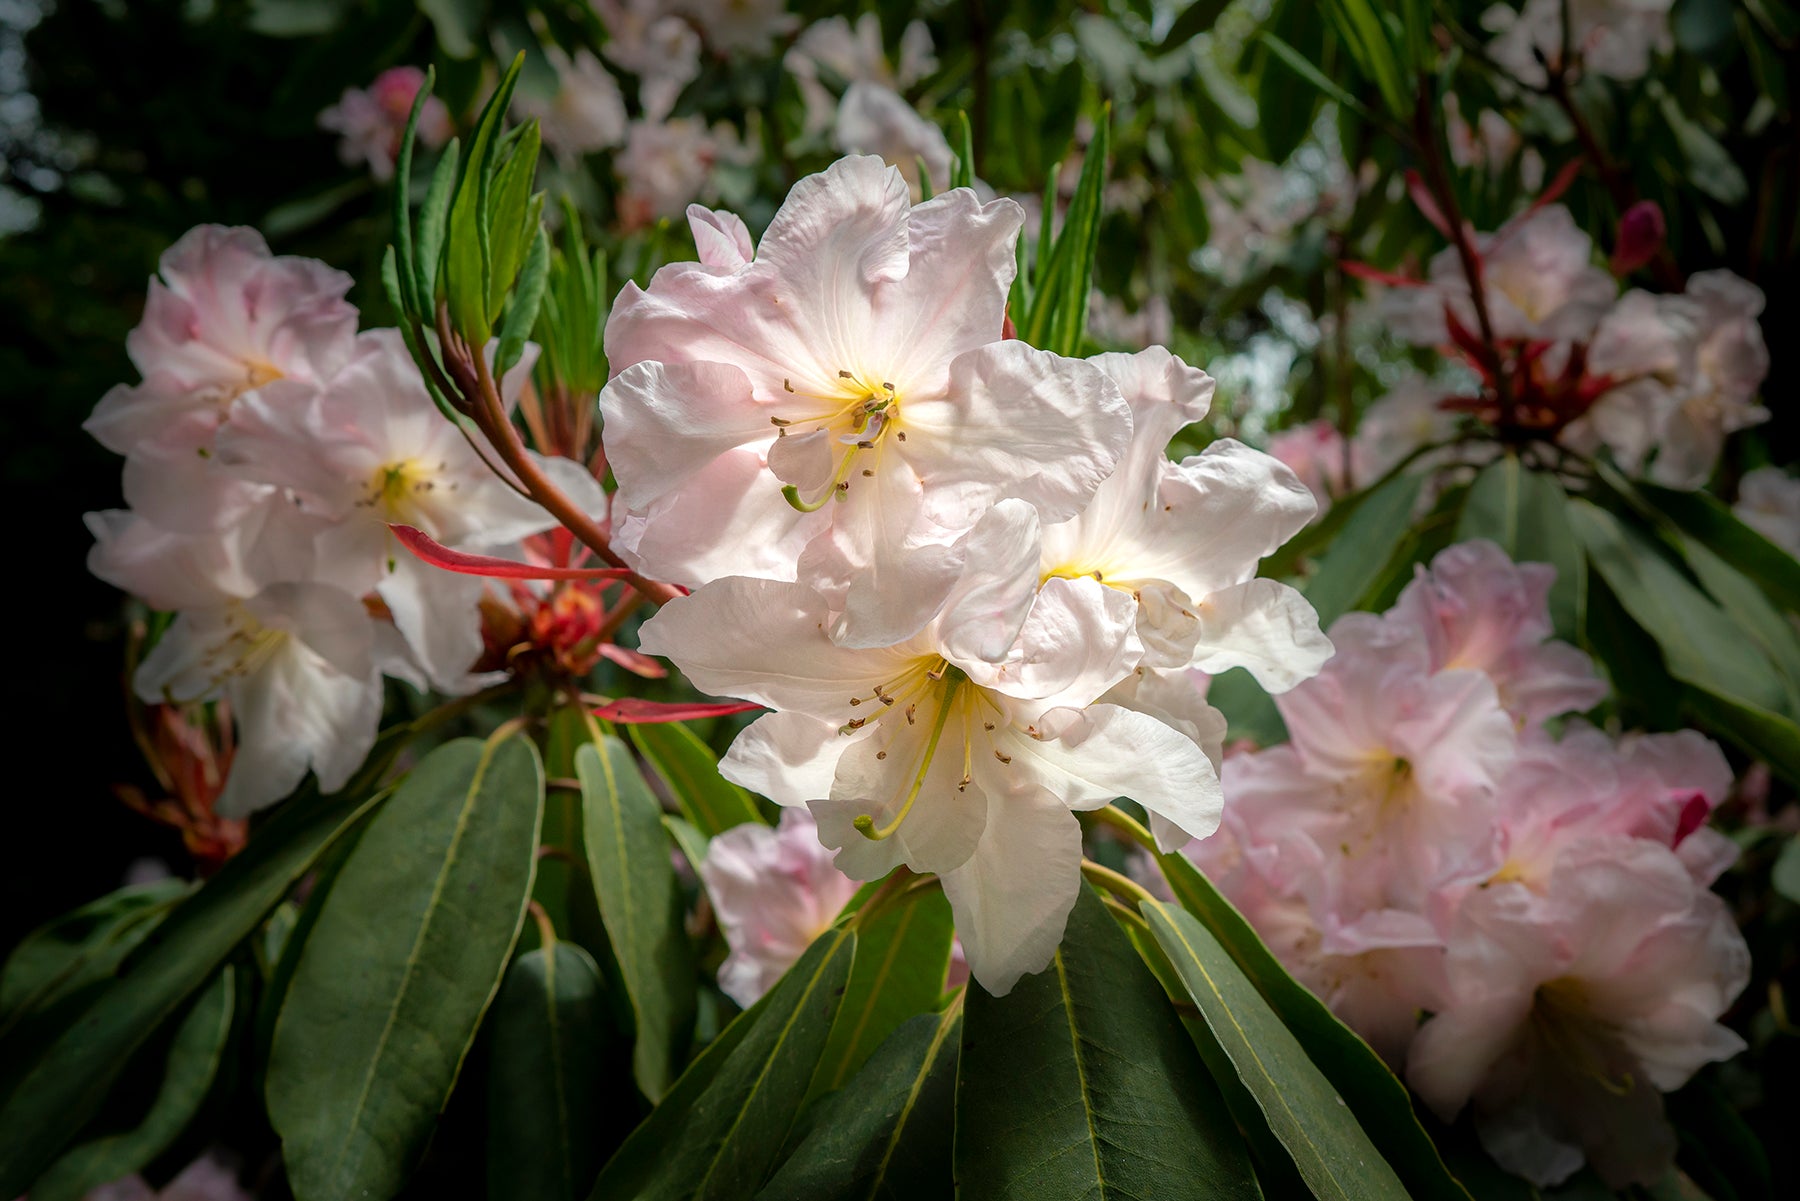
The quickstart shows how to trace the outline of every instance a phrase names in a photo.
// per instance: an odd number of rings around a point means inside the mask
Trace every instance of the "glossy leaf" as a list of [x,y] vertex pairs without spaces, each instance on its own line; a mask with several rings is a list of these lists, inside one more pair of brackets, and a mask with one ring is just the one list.
[[[538,123],[530,119],[507,133],[502,149],[506,157],[499,163],[489,189],[486,215],[490,231],[491,266],[489,279],[488,310],[490,317],[497,316],[529,250],[542,231],[541,222],[526,223],[531,208],[531,194],[541,142]],[[521,338],[529,333],[530,321],[521,326]],[[546,244],[544,270],[547,275],[548,257]]]
[[636,1030],[632,1064],[638,1086],[653,1101],[661,1098],[676,1077],[694,1018],[694,963],[661,807],[641,774],[629,748],[621,739],[607,735],[576,749],[575,767],[582,791],[585,852],[606,931],[630,1001]]
[[194,1002],[175,1030],[162,1070],[162,1080],[142,1120],[132,1128],[84,1142],[65,1154],[31,1186],[32,1201],[77,1201],[96,1188],[139,1171],[171,1145],[189,1125],[205,1101],[226,1051],[233,1027],[236,994],[234,971],[228,967]]
[[1061,945],[1047,970],[1022,978],[1005,998],[995,998],[973,983],[967,993],[957,1093],[955,1155],[957,1187],[963,1196],[1038,1201],[1117,1196],[1174,1200],[1260,1197],[1244,1144],[1176,1012],[1099,897],[1084,885]]
[[758,1195],[760,1201],[933,1201],[954,1196],[951,1146],[961,1017],[960,1004],[941,1014],[920,1014],[908,1019],[886,1038],[840,1092],[823,1101],[826,1113]]
[[1205,927],[1183,909],[1148,900],[1141,906],[1156,938],[1216,1038],[1314,1195],[1319,1198],[1406,1199],[1409,1193],[1365,1133],[1345,1101],[1309,1057],[1303,1047]]
[[422,318],[429,323],[436,307],[440,262],[460,160],[460,139],[452,137],[443,149],[419,211],[415,254],[416,294],[420,300]]
[[1782,608],[1800,613],[1800,561],[1737,518],[1730,508],[1706,492],[1667,489],[1640,483],[1635,488],[1655,510],[1755,582]]
[[871,1054],[904,1020],[935,1009],[943,992],[951,951],[953,924],[949,904],[941,891],[934,890],[882,914],[859,931],[857,952],[838,1017],[811,1088],[813,1096],[843,1088]]
[[445,246],[444,281],[451,323],[470,345],[478,350],[485,345],[491,333],[487,302],[492,260],[488,206],[488,196],[493,160],[503,121],[523,62],[523,54],[517,56],[487,103],[470,144],[468,156],[450,208]]
[[1326,1076],[1390,1166],[1399,1173],[1415,1201],[1469,1201],[1469,1195],[1448,1170],[1413,1111],[1408,1090],[1360,1037],[1343,1025],[1313,993],[1299,985],[1267,949],[1250,925],[1191,862],[1179,854],[1158,855],[1158,863],[1175,898],[1222,946],[1285,1027],[1299,1041],[1312,1063]]
[[717,757],[687,726],[677,723],[633,725],[630,738],[668,787],[685,818],[708,839],[744,821],[763,821],[763,817],[749,793],[719,776]]
[[857,941],[853,931],[840,925],[822,934],[775,987],[700,1057],[603,1170],[590,1196],[596,1201],[629,1198],[640,1201],[722,1201],[752,1195],[772,1167],[792,1127],[830,1031]]
[[0,1035],[29,1010],[42,1008],[76,990],[107,978],[132,949],[141,943],[189,890],[186,882],[171,878],[120,889],[50,921],[21,940],[8,956],[0,973]]
[[132,1054],[192,995],[285,897],[326,847],[374,801],[361,780],[334,797],[307,795],[286,804],[262,826],[244,850],[173,911],[150,941],[121,968],[118,980],[105,988],[56,1034],[23,1047],[12,1039],[0,1040],[0,1063],[19,1065],[16,1085],[0,1101],[0,1196],[17,1197],[101,1104]]
[[518,362],[538,316],[549,271],[550,252],[547,234],[540,226],[533,237],[512,299],[505,314],[495,370],[501,376]]
[[516,735],[495,740],[458,739],[438,747],[415,768],[363,835],[336,880],[298,962],[274,1033],[265,1092],[271,1123],[281,1137],[290,1184],[298,1200],[395,1196],[428,1139],[506,967],[531,893],[545,787],[536,749]]
[[603,982],[594,960],[576,944],[561,940],[518,956],[508,971],[489,1022],[492,1033],[488,1082],[488,1197],[493,1201],[556,1201],[584,1197],[600,1165],[596,1135],[602,1125],[607,1016]]
[[1194,0],[1176,18],[1158,48],[1158,53],[1166,53],[1183,45],[1199,34],[1209,31],[1229,4],[1230,0]]
[[1323,627],[1345,612],[1361,607],[1378,586],[1388,566],[1404,543],[1424,478],[1418,474],[1401,474],[1391,479],[1364,498],[1305,582],[1304,595],[1317,611]]
[[1571,642],[1578,640],[1586,622],[1587,562],[1570,524],[1565,493],[1553,476],[1524,468],[1516,455],[1508,453],[1481,470],[1466,496],[1456,535],[1458,542],[1481,537],[1494,541],[1517,562],[1543,562],[1555,567],[1557,574],[1549,595],[1549,606],[1556,636]]

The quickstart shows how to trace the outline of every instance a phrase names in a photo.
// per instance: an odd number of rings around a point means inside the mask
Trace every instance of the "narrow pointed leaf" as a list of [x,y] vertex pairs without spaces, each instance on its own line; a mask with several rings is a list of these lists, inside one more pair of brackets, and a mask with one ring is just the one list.
[[290,1185],[298,1201],[395,1196],[422,1152],[505,970],[530,897],[544,800],[544,781],[535,746],[516,734],[496,741],[461,739],[441,745],[421,762],[368,827],[335,882],[295,970],[274,1033],[265,1092],[271,1122],[282,1139]]
[[1640,483],[1637,488],[1651,504],[1693,538],[1708,547],[1761,586],[1774,601],[1789,611],[1800,612],[1800,561],[1737,518],[1725,504],[1706,492],[1667,489]]
[[892,1032],[842,1090],[822,1103],[828,1111],[758,1195],[758,1201],[936,1201],[954,1196],[952,1142],[961,1006],[942,1013],[914,1015]]
[[[689,728],[678,723],[633,725],[631,732],[632,740],[671,791],[684,816],[708,839],[741,822],[764,820],[749,793],[719,776],[717,756]],[[620,720],[603,714],[607,720]]]
[[420,317],[428,324],[436,311],[438,272],[460,157],[460,139],[452,137],[443,149],[419,211],[414,269],[416,274],[415,292],[420,304]]
[[905,1020],[935,1009],[943,992],[954,933],[948,900],[937,890],[887,912],[859,931],[856,957],[839,1014],[810,1091],[813,1097],[845,1087],[871,1053]]
[[726,1031],[733,1044],[701,1056],[604,1169],[590,1196],[595,1201],[629,1197],[639,1201],[721,1201],[751,1195],[769,1172],[795,1120],[829,1032],[850,968],[856,940],[854,931],[840,925],[822,934],[770,993]]
[[445,250],[445,290],[453,326],[474,348],[484,347],[491,333],[487,304],[489,278],[492,264],[488,210],[489,178],[499,131],[523,62],[523,53],[517,56],[484,109],[469,148],[468,156],[450,209]]
[[1166,1201],[1261,1197],[1243,1143],[1183,1026],[1159,985],[1096,894],[1084,886],[1071,915],[1063,942],[1047,970],[1021,979],[1007,997],[995,998],[971,983],[966,999],[956,1107],[955,1178],[961,1195],[998,1201],[1154,1197]]
[[1141,906],[1157,939],[1212,1032],[1262,1110],[1271,1130],[1287,1149],[1315,1197],[1405,1200],[1410,1195],[1370,1140],[1343,1099],[1215,939],[1194,917],[1174,906],[1148,900]]
[[131,1055],[200,987],[288,894],[327,846],[366,809],[378,803],[361,778],[343,792],[326,798],[310,793],[285,804],[221,870],[177,907],[148,942],[119,969],[118,977],[56,1033],[19,1046],[14,1038],[0,1040],[0,1059],[8,1087],[0,1092],[0,1196],[18,1197],[103,1101]]
[[78,1201],[92,1190],[141,1170],[176,1141],[199,1111],[210,1090],[229,1043],[235,1009],[235,974],[229,967],[193,1003],[175,1031],[162,1070],[162,1080],[141,1122],[129,1129],[84,1142],[63,1155],[31,1188],[32,1201]]
[[550,253],[547,235],[540,225],[536,229],[515,291],[505,314],[495,370],[497,376],[503,375],[518,362],[537,319],[549,270]]
[[606,567],[551,567],[460,551],[445,547],[417,528],[401,524],[390,524],[389,529],[409,552],[424,562],[451,572],[495,578],[534,580],[573,580],[617,578],[630,573],[625,569]]
[[[487,304],[490,317],[497,316],[520,268],[541,229],[539,224],[526,225],[540,144],[538,124],[532,119],[509,133],[510,153],[496,173],[488,197],[492,259]],[[547,246],[544,266],[547,271]]]
[[46,923],[16,945],[0,970],[0,1035],[28,1011],[49,1005],[61,996],[109,977],[123,959],[139,944],[189,890],[186,882],[171,878],[120,889]]
[[606,1031],[609,1023],[600,973],[593,959],[575,943],[561,941],[520,955],[512,965],[494,1005],[489,1076],[488,1196],[491,1201],[572,1201],[585,1196],[600,1165],[597,1140],[604,1108]]
[[694,1017],[694,962],[661,808],[624,741],[608,734],[577,749],[574,762],[582,793],[585,850],[603,921],[628,994],[636,1027],[632,1069],[641,1091],[653,1101],[661,1098],[677,1076]]
[[[416,260],[410,209],[410,195],[413,157],[419,120],[431,94],[435,80],[435,68],[427,68],[426,76],[414,97],[397,155],[393,180],[392,217],[396,243],[389,248],[397,265],[393,285],[396,312],[403,315],[423,312],[425,301],[415,292]],[[384,264],[384,283],[388,268]]]
[[1469,1195],[1446,1168],[1433,1143],[1415,1116],[1407,1089],[1360,1037],[1343,1025],[1315,995],[1296,982],[1269,951],[1246,921],[1189,860],[1178,854],[1159,855],[1158,863],[1175,898],[1217,941],[1343,1099],[1387,1162],[1400,1174],[1415,1201],[1469,1201]]

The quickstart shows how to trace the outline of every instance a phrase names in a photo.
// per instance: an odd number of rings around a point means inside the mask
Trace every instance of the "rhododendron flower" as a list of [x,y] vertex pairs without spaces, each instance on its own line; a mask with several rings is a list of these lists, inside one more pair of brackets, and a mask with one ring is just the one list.
[[717,133],[696,117],[682,117],[661,121],[640,120],[630,125],[623,150],[615,157],[614,168],[623,186],[619,202],[620,216],[628,228],[642,228],[661,218],[675,218],[692,202],[709,193],[714,166],[727,148]]
[[[387,527],[392,523],[416,527],[444,545],[470,550],[502,547],[556,524],[549,514],[500,479],[435,407],[395,330],[364,333],[357,356],[324,387],[296,382],[275,383],[245,401],[237,421],[219,437],[219,460],[247,478],[284,487],[299,511],[319,521],[317,578],[357,594],[378,593],[427,676],[440,689],[459,691],[472,686],[467,672],[482,652],[478,603],[485,585],[479,577],[441,573],[401,548]],[[578,466],[556,459],[558,483],[577,492],[584,508],[604,509],[600,489]]]
[[1505,706],[1522,724],[1535,725],[1556,714],[1588,709],[1603,699],[1609,689],[1586,654],[1566,643],[1552,641],[1547,601],[1556,570],[1546,564],[1516,564],[1493,542],[1477,540],[1446,547],[1428,568],[1415,567],[1415,577],[1394,604],[1392,623],[1406,623],[1423,634],[1432,670],[1472,669],[1485,673],[1494,683]]
[[[1473,241],[1481,263],[1486,305],[1496,339],[1586,339],[1616,295],[1618,286],[1608,271],[1592,263],[1593,241],[1562,205],[1547,205],[1529,210],[1494,233],[1477,235]],[[1446,310],[1467,330],[1478,331],[1479,324],[1457,249],[1448,246],[1431,259],[1426,280],[1419,286],[1390,288],[1382,297],[1382,309],[1399,337],[1420,345],[1446,345],[1450,340]]]
[[[1670,43],[1669,14],[1674,0],[1527,0],[1518,12],[1497,4],[1483,20],[1499,32],[1486,48],[1490,57],[1528,86],[1540,88],[1548,84],[1547,69],[1561,69],[1579,64],[1582,70],[1620,80],[1638,79],[1648,70],[1651,50],[1666,49]],[[1575,62],[1563,63],[1565,46],[1575,55]]]
[[627,129],[627,114],[617,81],[586,48],[579,49],[572,58],[558,46],[547,46],[545,52],[557,74],[556,91],[545,99],[521,91],[517,104],[519,111],[538,120],[543,142],[564,162],[576,161],[583,155],[622,144]]
[[[340,134],[339,157],[347,166],[365,162],[376,181],[391,180],[412,107],[425,80],[424,71],[414,66],[400,66],[383,71],[366,90],[347,88],[337,104],[322,111],[317,118],[320,128]],[[450,114],[441,99],[429,97],[422,110],[415,135],[424,146],[436,147],[448,142],[452,129]]]
[[1763,467],[1746,473],[1739,484],[1739,499],[1732,509],[1737,518],[1792,555],[1800,558],[1800,482],[1779,467]]
[[1010,200],[982,204],[965,188],[913,207],[900,174],[872,157],[847,158],[795,186],[749,262],[733,270],[664,269],[646,291],[627,284],[608,322],[605,348],[617,374],[601,394],[606,443],[626,509],[617,544],[652,576],[691,586],[731,574],[802,580],[821,589],[837,614],[832,634],[856,646],[880,646],[914,635],[929,621],[962,571],[961,539],[994,503],[1009,496],[1033,504],[1046,522],[1072,518],[1112,470],[1130,437],[1130,415],[1116,385],[1096,367],[1000,339],[1021,213]]
[[1748,952],[1722,900],[1697,886],[1670,850],[1642,839],[1593,839],[1563,851],[1542,893],[1520,882],[1500,882],[1470,895],[1461,908],[1446,954],[1451,1001],[1420,1029],[1408,1057],[1407,1080],[1446,1122],[1471,1101],[1481,1142],[1502,1166],[1543,1186],[1561,1182],[1587,1160],[1610,1186],[1653,1182],[1668,1170],[1676,1145],[1664,1117],[1660,1093],[1681,1087],[1699,1067],[1741,1051],[1743,1040],[1715,1021],[1748,981]]
[[1627,294],[1602,322],[1588,353],[1587,370],[1595,377],[1619,382],[1598,399],[1582,426],[1571,429],[1569,442],[1584,448],[1597,441],[1606,445],[1629,471],[1645,470],[1650,479],[1673,487],[1698,488],[1712,474],[1727,434],[1768,420],[1769,412],[1755,401],[1769,366],[1769,353],[1757,319],[1765,303],[1761,289],[1725,270],[1696,273],[1682,295]]
[[[129,514],[95,514],[89,522],[98,540],[90,561],[97,574],[136,592],[157,606],[181,610],[139,666],[133,682],[137,696],[149,703],[226,699],[238,725],[233,765],[214,809],[221,817],[240,817],[289,795],[311,768],[326,793],[341,787],[369,753],[377,731],[383,701],[374,622],[355,594],[311,580],[310,547],[294,546],[288,561],[245,562],[238,542],[171,535]],[[200,551],[210,570],[196,576],[187,573]]]
[[859,886],[833,866],[831,852],[820,843],[814,821],[806,809],[784,809],[777,829],[747,821],[713,837],[698,871],[730,950],[716,977],[722,991],[743,1007],[750,1007],[796,962],[816,937],[829,927]]
[[688,17],[701,34],[707,45],[722,56],[738,54],[754,55],[765,51],[775,39],[789,33],[799,26],[799,18],[786,12],[786,0],[676,0],[667,6]]
[[940,128],[920,115],[898,92],[880,84],[859,79],[851,83],[838,105],[834,138],[837,148],[844,153],[877,155],[900,171],[916,196],[919,192],[921,163],[931,182],[940,186],[948,182],[955,156]]
[[974,977],[996,996],[1049,962],[1080,887],[1081,832],[1070,810],[1095,808],[1127,795],[1196,837],[1211,831],[1222,804],[1211,762],[1192,739],[1144,713],[1092,701],[1129,674],[1136,652],[1131,599],[1110,589],[1097,608],[1059,579],[1047,584],[1020,639],[1020,653],[1001,666],[954,656],[935,627],[889,648],[840,647],[826,635],[831,617],[823,597],[799,583],[734,577],[718,580],[664,606],[640,631],[643,650],[670,657],[702,691],[756,701],[775,709],[742,732],[720,767],[727,777],[786,806],[808,805],[839,869],[857,879],[877,879],[900,864],[942,876]]
[[852,26],[844,16],[827,17],[808,26],[785,56],[784,64],[799,86],[807,107],[807,130],[816,133],[830,126],[838,105],[819,76],[822,69],[837,86],[863,80],[898,93],[938,68],[929,31],[922,21],[914,20],[907,25],[900,40],[898,61],[891,66],[883,46],[879,16],[865,11]]
[[1346,494],[1367,478],[1366,467],[1358,461],[1363,453],[1360,447],[1347,442],[1332,421],[1316,419],[1281,431],[1270,439],[1268,453],[1288,467],[1313,495],[1321,512],[1337,498]]
[[106,447],[128,456],[125,487],[127,500],[169,528],[192,531],[222,529],[270,498],[270,489],[250,486],[218,470],[210,455],[217,431],[230,421],[241,399],[275,380],[323,381],[349,360],[356,343],[356,309],[343,299],[354,280],[316,260],[272,255],[260,234],[251,229],[207,225],[192,229],[165,252],[148,290],[143,321],[128,335],[127,348],[144,382],[114,386],[102,399],[83,427]]
[[1271,457],[1227,439],[1177,465],[1163,451],[1173,434],[1206,414],[1214,386],[1210,377],[1157,346],[1136,355],[1104,354],[1089,360],[1117,383],[1132,412],[1132,441],[1120,464],[1081,513],[1068,521],[1041,526],[1036,509],[1014,503],[997,504],[977,526],[968,545],[969,570],[983,582],[958,594],[945,618],[959,654],[998,661],[1015,639],[1042,581],[1061,577],[1077,588],[1118,590],[1134,600],[1145,668],[1163,670],[1193,667],[1212,674],[1242,665],[1268,690],[1279,692],[1317,671],[1331,653],[1313,610],[1294,589],[1256,576],[1257,562],[1292,536],[1313,515],[1314,501],[1292,473]]
[[[1405,378],[1359,417],[1352,441],[1351,461],[1355,486],[1371,485],[1420,448],[1447,441],[1455,435],[1458,425],[1457,415],[1442,406],[1448,389],[1416,374]],[[1422,471],[1446,460],[1452,452],[1443,449],[1417,458],[1415,470]],[[1466,462],[1470,456],[1465,452],[1459,459]]]
[[700,38],[694,27],[681,17],[672,14],[666,0],[593,0],[593,5],[608,33],[602,52],[610,62],[638,77],[643,118],[654,125],[668,116],[681,92],[699,74]]

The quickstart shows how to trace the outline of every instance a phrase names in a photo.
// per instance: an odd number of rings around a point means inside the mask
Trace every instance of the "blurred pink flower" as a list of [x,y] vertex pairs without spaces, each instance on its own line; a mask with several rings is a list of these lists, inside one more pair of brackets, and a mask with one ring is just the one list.
[[[425,76],[420,68],[400,65],[382,72],[366,90],[347,88],[337,104],[322,111],[317,119],[320,128],[340,134],[339,157],[347,166],[365,162],[375,179],[384,182],[393,176],[403,134]],[[416,132],[420,143],[428,147],[442,146],[453,132],[449,111],[435,95],[426,101]]]

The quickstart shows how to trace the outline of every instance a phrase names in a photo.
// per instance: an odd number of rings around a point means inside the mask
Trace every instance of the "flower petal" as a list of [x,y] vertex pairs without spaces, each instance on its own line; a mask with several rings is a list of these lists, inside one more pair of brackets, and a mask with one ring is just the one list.
[[1192,666],[1215,676],[1233,667],[1244,667],[1267,692],[1279,694],[1317,673],[1333,653],[1332,644],[1320,629],[1316,611],[1297,590],[1273,580],[1259,578],[1209,594],[1197,606],[1199,625]]

